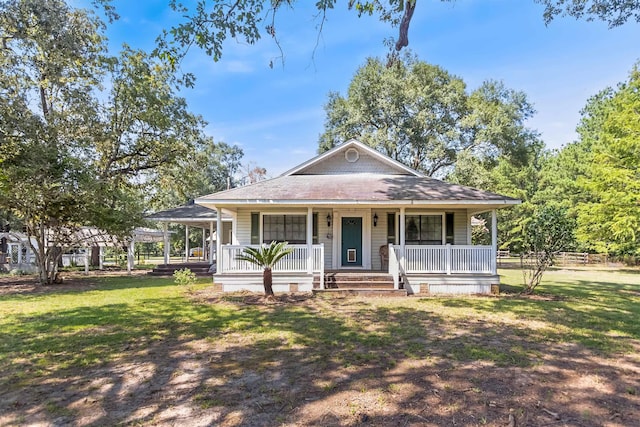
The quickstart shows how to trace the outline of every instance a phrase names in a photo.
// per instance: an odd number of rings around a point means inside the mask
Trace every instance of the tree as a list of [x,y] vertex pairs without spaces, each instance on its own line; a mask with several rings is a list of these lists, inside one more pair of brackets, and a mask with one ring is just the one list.
[[640,23],[640,4],[638,1],[618,0],[534,0],[545,6],[544,15],[544,19],[547,24],[553,20],[556,16],[569,16],[579,19],[586,19],[587,21],[600,20],[607,23],[610,28],[622,25],[630,19],[634,19]]
[[[175,19],[178,23],[170,29],[164,31],[158,39],[157,54],[175,67],[193,45],[202,49],[217,62],[221,58],[225,41],[229,38],[239,39],[248,44],[253,45],[265,35],[271,37],[280,49],[278,14],[284,9],[292,9],[301,2],[294,0],[237,0],[226,2],[211,0],[199,0],[192,5],[170,0],[170,7],[180,15]],[[533,0],[544,5],[543,19],[547,24],[559,16],[570,16],[588,21],[599,20],[606,22],[611,27],[622,25],[630,19],[640,22],[640,2],[625,0]],[[360,16],[377,16],[380,21],[398,28],[398,37],[392,45],[396,53],[409,45],[409,30],[418,2],[414,0],[349,0],[341,3]],[[336,0],[317,0],[315,4],[316,12],[313,17],[317,23],[318,38],[320,37],[327,14],[340,3]],[[110,0],[94,0],[94,3],[100,3],[108,6]],[[444,2],[453,2],[456,0],[440,0]],[[112,7],[108,12],[114,15]],[[273,59],[269,65],[273,66]]]
[[507,89],[501,82],[489,81],[471,93],[467,93],[465,82],[440,67],[423,62],[412,56],[406,55],[386,65],[379,59],[369,58],[364,66],[358,69],[349,87],[346,97],[332,92],[326,105],[325,131],[320,137],[320,151],[325,151],[351,138],[356,138],[395,159],[430,176],[443,176],[452,171],[459,157],[465,153],[481,162],[494,164],[499,156],[506,155],[513,161],[524,163],[530,146],[538,141],[536,133],[526,128],[525,122],[534,112],[523,93]]
[[606,90],[599,96],[590,100],[583,122],[592,126],[580,129],[583,140],[592,143],[592,160],[587,166],[585,177],[579,181],[580,187],[590,194],[591,198],[580,203],[578,207],[578,238],[597,251],[640,255],[640,74],[640,70],[637,64],[631,72],[629,80],[620,84],[616,91]]
[[551,204],[540,207],[535,211],[534,215],[525,222],[523,228],[523,247],[527,252],[526,258],[527,264],[523,271],[525,284],[523,294],[531,294],[540,283],[544,273],[553,262],[557,253],[572,243],[573,239],[572,232],[574,228],[573,220],[567,214],[565,209]]
[[242,149],[236,146],[231,146],[223,142],[215,142],[212,138],[206,137],[198,145],[198,149],[190,155],[177,159],[175,163],[168,164],[158,169],[151,180],[154,184],[149,202],[150,207],[159,210],[173,207],[183,204],[200,196],[224,190],[237,184],[235,177],[241,168]]
[[274,294],[272,286],[272,269],[279,260],[292,253],[293,249],[287,247],[288,242],[277,242],[273,241],[268,245],[263,245],[257,248],[246,247],[241,254],[236,257],[237,260],[246,261],[263,268],[263,284],[266,297],[273,297]]
[[[237,0],[229,2],[223,2],[211,0],[200,0],[193,6],[186,5],[175,0],[170,0],[169,4],[174,11],[180,14],[182,21],[169,30],[165,30],[157,39],[158,45],[156,52],[159,56],[174,66],[185,56],[190,47],[194,45],[202,49],[217,62],[222,56],[223,46],[227,38],[238,38],[251,45],[256,43],[265,34],[272,38],[279,48],[277,15],[284,8],[293,8],[297,0]],[[407,46],[409,27],[417,2],[413,0],[375,0],[363,1],[349,0],[346,7],[360,15],[377,15],[381,21],[399,27],[399,34],[394,48],[398,51]],[[315,3],[318,35],[319,37],[328,12],[336,6],[338,0],[320,0]],[[273,59],[269,65],[273,66]]]
[[[187,111],[185,101],[174,94],[174,75],[163,65],[152,63],[147,54],[126,48],[118,59],[107,55],[103,23],[88,11],[70,8],[63,0],[13,0],[0,3],[0,132],[0,140],[3,154],[0,187],[3,205],[38,243],[33,248],[40,273],[40,283],[53,283],[57,272],[57,262],[65,248],[84,245],[83,236],[77,232],[81,226],[93,226],[107,233],[125,236],[140,222],[142,215],[142,191],[146,183],[143,175],[190,152],[203,121]],[[103,83],[108,85],[109,91],[101,90]]]

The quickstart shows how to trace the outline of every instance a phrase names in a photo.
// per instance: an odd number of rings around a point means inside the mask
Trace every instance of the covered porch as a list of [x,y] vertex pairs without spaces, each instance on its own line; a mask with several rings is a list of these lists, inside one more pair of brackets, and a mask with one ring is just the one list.
[[[373,275],[383,273],[391,279],[390,288],[396,290],[405,289],[409,294],[426,293],[490,293],[499,280],[497,273],[497,230],[496,209],[490,210],[491,245],[472,245],[471,221],[475,210],[463,209],[459,206],[439,209],[407,209],[403,207],[381,207],[350,209],[328,209],[322,205],[301,210],[293,207],[286,210],[288,216],[301,218],[291,223],[303,224],[300,238],[304,243],[289,244],[294,250],[274,267],[274,289],[278,291],[307,291],[349,286],[353,281],[331,285],[330,273],[348,272],[352,275],[360,274],[362,282]],[[270,211],[263,208],[261,212],[245,212],[240,209],[227,212],[233,219],[232,229],[241,240],[243,235],[252,236],[253,244],[243,244],[240,240],[230,244],[217,243],[218,263],[214,280],[222,290],[261,290],[262,269],[252,264],[237,260],[237,256],[247,247],[256,247],[267,242],[273,234],[269,228],[274,222]],[[407,225],[412,226],[416,219],[430,224],[434,217],[435,229],[423,233],[423,238],[438,239],[438,244],[409,244],[416,239],[415,232],[407,230]],[[355,242],[345,239],[345,220],[360,219],[356,224],[358,237]],[[359,262],[351,264],[350,253]],[[273,214],[282,217],[280,210]],[[242,218],[250,219],[243,224]]]

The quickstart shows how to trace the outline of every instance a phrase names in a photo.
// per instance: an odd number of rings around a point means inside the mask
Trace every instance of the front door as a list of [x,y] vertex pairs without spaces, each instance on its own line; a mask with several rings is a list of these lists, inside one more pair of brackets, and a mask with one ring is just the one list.
[[341,265],[344,267],[362,267],[362,217],[344,217],[342,218],[341,261]]

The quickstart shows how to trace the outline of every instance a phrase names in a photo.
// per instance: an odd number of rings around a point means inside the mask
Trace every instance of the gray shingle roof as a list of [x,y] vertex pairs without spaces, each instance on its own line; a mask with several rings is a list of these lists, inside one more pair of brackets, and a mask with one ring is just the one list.
[[187,205],[181,206],[174,208],[156,212],[146,216],[147,219],[159,221],[176,220],[176,219],[187,220],[212,220],[217,218],[216,211],[200,205],[194,204],[189,204]]
[[510,204],[519,203],[517,199],[465,186],[448,183],[432,178],[411,176],[368,174],[345,174],[343,175],[296,175],[284,176],[246,186],[211,194],[198,199],[197,203],[214,203],[218,202],[233,203],[271,201],[347,201],[370,202],[412,201],[453,201],[494,202],[501,201]]

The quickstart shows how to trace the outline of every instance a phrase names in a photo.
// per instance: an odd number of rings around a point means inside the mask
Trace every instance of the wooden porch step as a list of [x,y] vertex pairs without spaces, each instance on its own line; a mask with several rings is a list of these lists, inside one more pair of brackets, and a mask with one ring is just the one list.
[[[387,273],[379,272],[364,271],[362,272],[329,272],[325,273],[324,280],[325,289],[363,290],[394,290],[394,284],[393,277]],[[314,278],[314,289],[320,289],[320,278],[317,274]]]
[[212,274],[208,272],[210,267],[208,263],[196,262],[191,262],[189,263],[163,264],[157,265],[153,270],[148,273],[148,275],[157,276],[172,276],[176,270],[180,270],[186,268],[190,269],[197,276],[208,276]]

